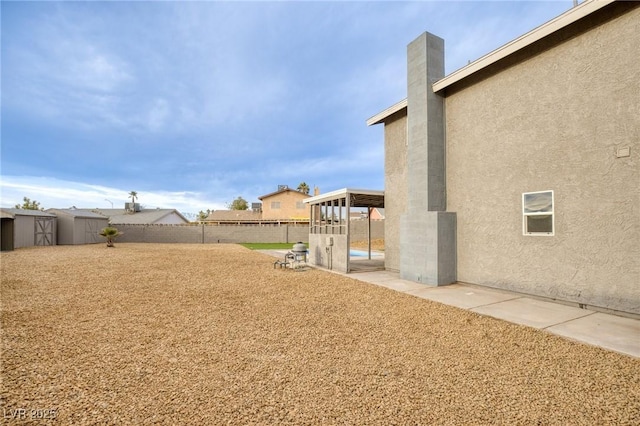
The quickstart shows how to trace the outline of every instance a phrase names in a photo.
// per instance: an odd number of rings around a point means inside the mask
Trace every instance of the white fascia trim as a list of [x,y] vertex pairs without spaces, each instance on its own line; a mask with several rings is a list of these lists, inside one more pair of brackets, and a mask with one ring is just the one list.
[[384,191],[380,190],[354,189],[350,188],[343,188],[341,189],[322,194],[302,200],[304,203],[315,204],[326,201],[329,201],[337,199],[344,198],[349,194],[353,193],[357,194],[368,195],[384,196]]
[[407,107],[407,98],[387,108],[381,112],[368,119],[366,122],[367,126],[378,124],[384,121],[388,117],[397,112]]
[[586,0],[578,6],[573,7],[568,11],[497,49],[487,54],[466,66],[452,73],[433,84],[433,89],[436,93],[480,70],[553,33],[616,1],[617,0]]

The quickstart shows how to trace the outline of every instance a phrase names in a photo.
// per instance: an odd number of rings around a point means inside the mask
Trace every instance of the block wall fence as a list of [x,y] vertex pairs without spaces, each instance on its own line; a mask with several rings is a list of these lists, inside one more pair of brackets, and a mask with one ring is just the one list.
[[[160,225],[120,224],[114,226],[123,234],[117,238],[117,242],[160,243],[213,244],[218,243],[291,243],[299,242],[309,243],[309,225],[303,225],[209,225],[195,224],[173,225]],[[367,221],[352,221],[351,226],[351,241],[367,241]],[[371,221],[371,239],[384,239],[384,221]]]

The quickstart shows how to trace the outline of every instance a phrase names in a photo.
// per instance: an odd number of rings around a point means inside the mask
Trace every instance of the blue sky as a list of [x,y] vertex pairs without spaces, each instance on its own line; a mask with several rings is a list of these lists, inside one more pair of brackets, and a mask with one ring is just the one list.
[[251,203],[283,184],[296,188],[301,181],[326,192],[346,187],[384,190],[383,127],[366,127],[366,119],[406,97],[406,45],[426,30],[445,39],[446,73],[450,73],[572,8],[573,0],[546,1],[294,2],[6,2],[1,2],[1,207],[12,207],[26,196],[46,207],[122,207],[130,191],[137,191],[143,207],[175,208],[186,214],[208,209],[222,209],[239,195]]

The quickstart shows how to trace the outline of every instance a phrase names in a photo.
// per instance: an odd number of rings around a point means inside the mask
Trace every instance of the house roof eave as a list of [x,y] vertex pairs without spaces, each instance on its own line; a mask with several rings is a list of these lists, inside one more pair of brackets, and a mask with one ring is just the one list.
[[553,19],[539,26],[506,44],[490,52],[489,53],[433,83],[432,88],[435,93],[441,93],[447,88],[505,58],[562,29],[579,20],[584,18],[616,1],[617,0],[585,0],[585,1]]
[[404,99],[389,107],[377,114],[373,116],[366,121],[367,126],[375,125],[384,122],[387,118],[403,109],[407,108],[407,98]]

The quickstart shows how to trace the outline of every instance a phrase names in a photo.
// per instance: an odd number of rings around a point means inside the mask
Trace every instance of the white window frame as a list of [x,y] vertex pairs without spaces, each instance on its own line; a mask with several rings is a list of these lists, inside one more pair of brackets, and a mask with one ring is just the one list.
[[281,209],[281,202],[279,201],[272,201],[271,204],[271,209]]
[[304,210],[306,207],[305,203],[302,201],[297,201],[296,204],[296,209],[300,210]]
[[[523,226],[523,235],[528,236],[555,236],[555,216],[554,212],[555,208],[554,190],[544,190],[546,191],[527,192],[522,194],[522,204]],[[547,208],[542,211],[527,211],[526,205],[526,201],[527,196],[538,194],[542,194],[545,193],[550,193],[551,197],[551,203],[550,208]],[[532,232],[528,231],[527,224],[528,224],[527,219],[530,216],[551,216],[551,232]]]

